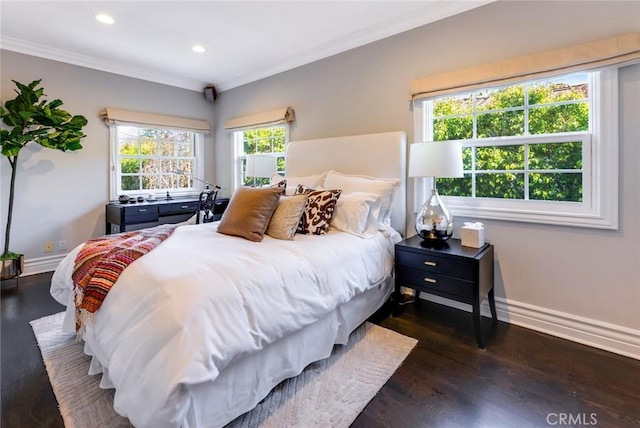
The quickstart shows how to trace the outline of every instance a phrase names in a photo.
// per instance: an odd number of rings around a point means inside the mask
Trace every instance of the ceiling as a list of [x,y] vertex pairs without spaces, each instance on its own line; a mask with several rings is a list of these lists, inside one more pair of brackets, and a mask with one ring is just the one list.
[[[494,0],[352,1],[110,1],[44,1],[0,0],[0,46],[4,49],[198,91],[210,83],[220,92],[396,34],[478,7]],[[115,19],[114,25],[103,24],[94,19],[97,13],[107,13]],[[197,53],[190,48],[195,44],[203,45],[207,52]]]

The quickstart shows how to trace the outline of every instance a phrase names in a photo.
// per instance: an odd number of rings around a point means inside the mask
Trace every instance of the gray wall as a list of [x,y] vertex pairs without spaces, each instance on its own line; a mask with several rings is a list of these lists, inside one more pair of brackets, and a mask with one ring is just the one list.
[[[291,129],[291,140],[398,130],[406,130],[412,142],[413,117],[409,100],[409,89],[412,78],[632,32],[640,31],[640,2],[515,2],[495,3],[250,84],[221,93],[215,107],[216,182],[228,192],[231,182],[231,142],[221,126],[229,118],[289,106],[295,108],[296,120]],[[543,330],[569,330],[571,323],[582,324],[594,334],[609,329],[629,335],[625,340],[640,344],[640,193],[640,120],[640,64],[620,70],[620,229],[612,231],[486,220],[486,239],[496,246],[496,292],[504,309],[503,317]],[[549,322],[563,325],[542,325],[540,319],[554,318]],[[537,319],[526,324],[528,315]]]
[[[509,1],[496,3],[319,61],[266,79],[221,93],[214,106],[205,102],[202,94],[1,50],[1,99],[12,97],[12,78],[25,83],[41,77],[48,96],[61,98],[69,111],[89,118],[83,150],[73,153],[61,153],[31,145],[21,153],[11,248],[24,253],[33,266],[51,266],[63,253],[44,254],[42,242],[67,239],[69,248],[104,232],[104,203],[108,199],[109,131],[98,119],[98,112],[107,106],[209,119],[215,128],[213,153],[211,136],[205,140],[206,178],[231,192],[231,141],[222,128],[227,118],[288,106],[295,108],[297,118],[291,129],[292,140],[397,130],[405,130],[412,140],[413,118],[408,96],[411,79],[435,73],[640,30],[640,2],[541,2]],[[640,64],[620,70],[620,229],[611,231],[509,222],[486,221],[486,239],[496,246],[496,288],[503,319],[588,343],[608,336],[612,340],[595,344],[606,347],[618,337],[626,350],[640,358],[640,225]],[[10,167],[5,160],[0,160],[0,218],[4,226]]]
[[[61,107],[75,114],[83,114],[89,122],[84,131],[87,136],[80,151],[66,153],[43,148],[32,142],[21,151],[16,183],[16,193],[11,238],[11,250],[24,253],[28,265],[47,264],[48,259],[59,257],[63,252],[44,253],[43,245],[45,241],[53,241],[57,246],[58,240],[66,240],[69,249],[92,237],[105,233],[105,203],[109,198],[109,129],[99,118],[99,113],[105,106],[204,119],[212,123],[213,106],[204,99],[202,93],[167,86],[2,50],[0,54],[1,66],[1,100],[13,99],[15,86],[11,80],[27,83],[42,78],[42,85],[49,100],[60,98],[65,104]],[[3,246],[11,167],[4,156],[0,161],[0,196]],[[210,133],[205,138],[205,161],[208,179],[213,179],[213,139]]]

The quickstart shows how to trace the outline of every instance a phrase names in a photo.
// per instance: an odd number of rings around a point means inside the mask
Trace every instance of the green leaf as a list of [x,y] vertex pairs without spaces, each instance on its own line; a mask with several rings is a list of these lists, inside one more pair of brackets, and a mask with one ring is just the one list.
[[23,93],[31,93],[34,87],[38,84],[34,85],[35,81],[33,82],[28,86],[14,80],[12,80],[16,85],[22,94]]
[[28,111],[20,111],[19,114],[20,118],[24,121],[28,121],[31,117],[32,116],[32,112]]
[[88,122],[86,118],[84,116],[76,115],[71,118],[68,123],[69,126],[77,129],[81,129],[82,127],[86,126]]
[[60,106],[64,104],[63,103],[61,100],[57,99],[55,99],[49,103],[49,108],[51,109],[55,109]]
[[32,131],[25,132],[24,133],[22,128],[18,126],[10,130],[10,139],[13,141],[18,141],[22,142],[26,139],[30,138],[30,134]]
[[7,114],[2,117],[3,124],[4,123],[8,126],[12,127],[18,125],[20,121],[16,121],[14,116],[9,114]]
[[73,142],[67,143],[67,149],[73,151],[78,150],[83,148],[83,147],[78,140],[77,142]]
[[19,153],[23,146],[22,145],[7,141],[3,141],[1,146],[2,148],[2,153],[3,155],[8,157],[12,156],[16,156]]
[[51,112],[50,119],[54,121],[54,123],[59,124],[60,124],[68,120],[72,117],[70,113],[64,110],[58,109],[53,109]]
[[34,121],[34,125],[36,125],[48,127],[55,127],[59,122],[50,116],[47,116],[43,114],[38,114],[33,117]]
[[[41,83],[42,79],[37,80],[33,81],[28,85],[29,89],[33,89]],[[19,82],[13,81],[17,84]]]
[[5,254],[0,254],[0,260],[14,260],[19,258],[20,256],[20,254],[13,252],[9,252]]

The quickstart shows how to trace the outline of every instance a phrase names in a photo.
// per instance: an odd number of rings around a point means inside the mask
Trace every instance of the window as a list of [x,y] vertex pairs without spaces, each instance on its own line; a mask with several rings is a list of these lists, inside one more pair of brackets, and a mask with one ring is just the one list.
[[247,155],[260,154],[270,154],[277,158],[277,169],[279,173],[284,173],[284,160],[286,143],[288,142],[288,125],[273,126],[241,130],[233,132],[235,158],[234,181],[235,188],[242,186],[261,186],[270,182],[270,177],[264,177],[256,178],[246,176],[246,165]]
[[202,180],[201,156],[202,150],[202,134],[190,131],[159,128],[116,125],[112,127],[112,181],[112,199],[122,194],[135,194],[164,193],[168,191],[173,195],[199,192],[198,180]]
[[[437,189],[455,215],[617,229],[617,70],[599,72],[576,73],[550,79],[525,82],[513,85],[430,99],[416,103],[416,135],[427,141],[461,140],[463,146],[464,178],[436,179]],[[426,198],[424,183],[418,183],[417,208]]]

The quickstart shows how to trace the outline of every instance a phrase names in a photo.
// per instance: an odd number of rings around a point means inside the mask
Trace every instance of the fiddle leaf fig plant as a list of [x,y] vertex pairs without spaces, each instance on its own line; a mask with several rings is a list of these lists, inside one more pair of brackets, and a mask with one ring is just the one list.
[[3,124],[0,134],[1,153],[8,161],[11,167],[11,173],[7,220],[5,232],[4,250],[0,258],[3,260],[17,258],[19,255],[9,251],[11,225],[15,192],[15,184],[18,159],[21,150],[29,143],[33,142],[48,148],[64,151],[74,151],[82,148],[81,141],[84,136],[82,129],[87,123],[87,119],[80,115],[72,115],[59,107],[64,103],[59,98],[49,102],[45,98],[44,89],[39,87],[41,80],[36,80],[27,85],[22,84],[14,80],[16,87],[16,98],[4,102],[4,107],[0,106],[0,118]]

